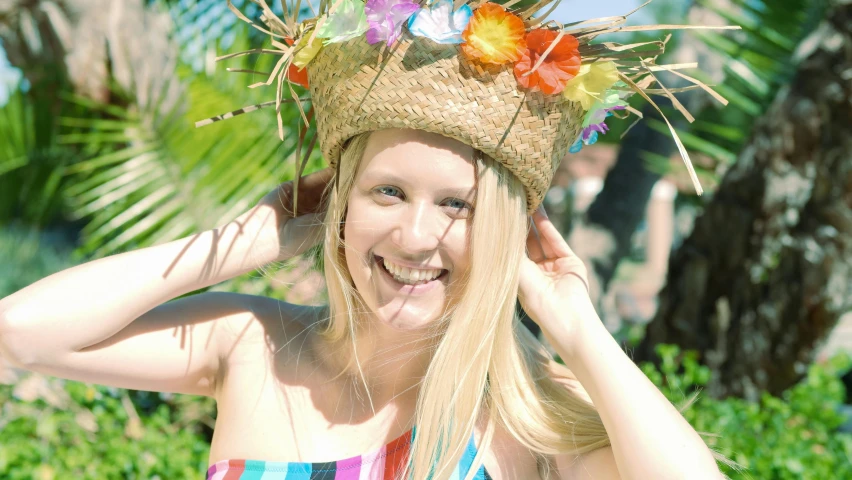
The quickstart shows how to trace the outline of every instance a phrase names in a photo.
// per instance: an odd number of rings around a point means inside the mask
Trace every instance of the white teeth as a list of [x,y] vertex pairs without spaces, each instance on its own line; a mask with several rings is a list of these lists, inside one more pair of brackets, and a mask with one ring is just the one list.
[[442,270],[436,269],[420,270],[422,269],[413,269],[396,265],[385,259],[383,259],[383,263],[386,269],[400,282],[414,284],[432,280],[439,276],[442,272]]

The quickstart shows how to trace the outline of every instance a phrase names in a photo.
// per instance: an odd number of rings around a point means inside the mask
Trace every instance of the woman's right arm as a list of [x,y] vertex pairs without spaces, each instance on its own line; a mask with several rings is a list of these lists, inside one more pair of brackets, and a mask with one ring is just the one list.
[[213,380],[218,370],[218,351],[217,332],[223,322],[252,316],[248,296],[210,292],[165,303],[173,298],[253,270],[279,257],[278,233],[268,223],[277,221],[269,207],[257,207],[239,218],[219,228],[167,243],[98,259],[51,275],[0,301],[0,353],[14,364],[29,370],[75,380],[134,389],[213,395]]
[[228,324],[240,329],[257,319],[258,308],[286,316],[290,307],[275,300],[236,294],[208,292],[167,302],[179,296],[255,270],[265,264],[301,254],[321,237],[322,200],[333,173],[329,168],[300,179],[300,208],[294,217],[292,210],[293,182],[282,183],[247,212],[222,227],[168,243],[98,259],[51,275],[0,301],[0,355],[26,369],[58,377],[124,388],[214,396],[220,365],[240,335],[220,335]]

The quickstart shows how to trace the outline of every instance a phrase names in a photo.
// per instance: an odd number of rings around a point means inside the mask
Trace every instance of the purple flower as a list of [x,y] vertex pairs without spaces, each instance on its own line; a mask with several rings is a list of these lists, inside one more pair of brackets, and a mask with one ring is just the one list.
[[591,139],[593,131],[597,134],[603,134],[607,133],[609,129],[605,122],[606,118],[612,115],[612,110],[623,110],[626,108],[621,105],[616,105],[616,106],[594,110],[590,114],[590,123],[583,128],[582,137],[584,142]]
[[601,108],[594,108],[588,112],[584,122],[584,127],[579,137],[569,150],[572,154],[580,151],[583,145],[591,145],[597,142],[599,135],[606,134],[609,129],[605,122],[606,117],[612,116],[612,110],[625,110],[625,105],[614,105],[616,106]]
[[365,10],[369,28],[366,33],[366,38],[369,44],[374,44],[387,39],[387,44],[389,48],[400,35],[403,24],[420,8],[418,4],[410,0],[367,0]]

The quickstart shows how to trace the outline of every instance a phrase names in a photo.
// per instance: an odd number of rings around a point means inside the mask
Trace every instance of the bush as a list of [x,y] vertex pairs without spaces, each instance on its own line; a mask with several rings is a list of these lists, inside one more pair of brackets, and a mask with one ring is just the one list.
[[[852,365],[852,359],[842,352],[823,364],[812,364],[804,380],[778,397],[764,393],[759,403],[750,402],[737,398],[719,400],[701,395],[693,406],[684,412],[684,416],[697,431],[719,434],[718,437],[705,438],[707,445],[747,468],[742,473],[722,465],[723,472],[733,479],[807,479],[852,478],[852,435],[836,431],[846,419],[838,412],[845,399],[845,388],[840,378]],[[680,404],[689,393],[706,384],[710,377],[710,369],[698,364],[696,352],[682,352],[676,345],[659,345],[656,350],[661,360],[659,370],[649,363],[640,365],[643,371],[673,403]]]
[[[203,477],[207,468],[209,441],[198,419],[187,418],[187,412],[213,413],[213,399],[180,395],[164,396],[148,392],[138,392],[60,380],[33,375],[14,386],[0,385],[0,478],[7,480],[46,480],[63,478],[86,479],[170,479]],[[20,396],[35,396],[25,400]]]

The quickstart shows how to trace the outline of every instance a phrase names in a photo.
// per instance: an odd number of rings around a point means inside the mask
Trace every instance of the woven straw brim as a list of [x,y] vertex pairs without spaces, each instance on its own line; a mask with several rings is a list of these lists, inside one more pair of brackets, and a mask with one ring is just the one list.
[[361,133],[391,128],[420,129],[456,139],[492,157],[517,176],[526,188],[529,214],[538,207],[550,185],[554,172],[580,133],[584,112],[579,104],[560,96],[520,90],[511,63],[497,66],[469,62],[462,54],[458,45],[444,45],[403,32],[401,39],[389,49],[383,43],[369,45],[364,36],[324,46],[307,67],[312,101],[321,150],[332,168],[340,159],[342,145],[346,140]]

